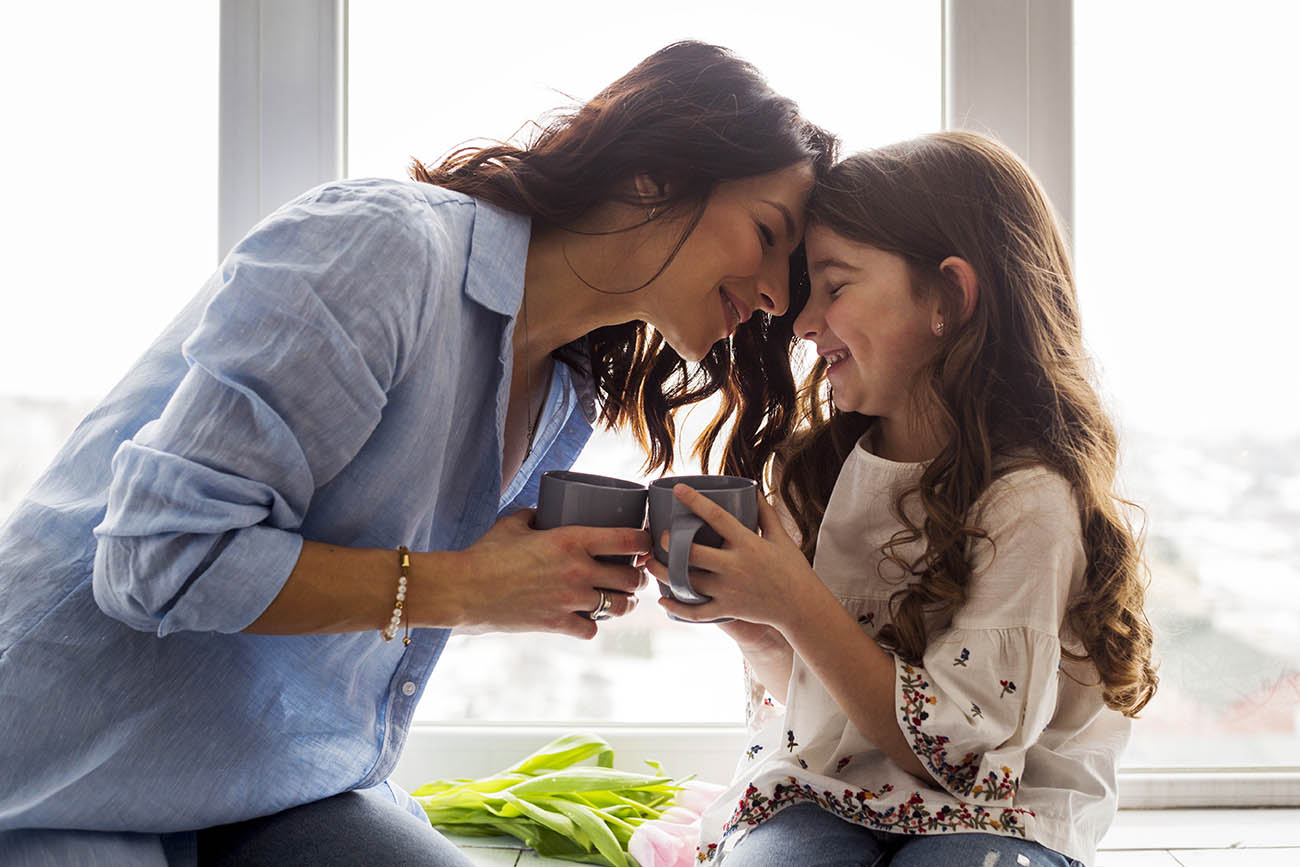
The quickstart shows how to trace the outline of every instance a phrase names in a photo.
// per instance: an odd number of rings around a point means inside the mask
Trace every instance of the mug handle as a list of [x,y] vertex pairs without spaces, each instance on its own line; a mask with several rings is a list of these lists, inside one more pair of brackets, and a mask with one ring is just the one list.
[[689,582],[689,551],[697,533],[704,524],[704,520],[692,513],[682,513],[674,517],[670,528],[669,565],[670,587],[673,595],[678,601],[693,604],[700,604],[711,601],[712,597],[699,593],[692,588]]

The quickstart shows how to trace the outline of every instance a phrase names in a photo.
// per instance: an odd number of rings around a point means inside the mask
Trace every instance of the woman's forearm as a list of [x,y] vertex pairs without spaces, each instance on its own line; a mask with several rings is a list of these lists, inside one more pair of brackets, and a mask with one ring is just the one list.
[[[399,554],[393,549],[352,548],[306,541],[295,567],[276,598],[245,632],[267,634],[300,634],[352,632],[382,629],[392,617],[399,575]],[[457,577],[465,572],[458,562],[463,552],[412,552],[405,606],[411,627],[457,626],[460,615],[453,590]]]

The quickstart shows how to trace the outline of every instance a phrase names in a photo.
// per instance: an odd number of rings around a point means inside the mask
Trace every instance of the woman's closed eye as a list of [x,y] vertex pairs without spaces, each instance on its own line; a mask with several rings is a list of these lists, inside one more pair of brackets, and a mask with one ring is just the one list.
[[776,242],[774,233],[765,223],[759,222],[756,224],[758,228],[760,237],[765,246],[770,248],[775,246]]

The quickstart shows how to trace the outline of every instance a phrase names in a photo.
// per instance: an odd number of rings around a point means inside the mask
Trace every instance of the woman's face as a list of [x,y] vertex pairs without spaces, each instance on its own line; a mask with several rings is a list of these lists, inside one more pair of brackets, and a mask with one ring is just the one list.
[[[698,223],[664,272],[646,287],[638,301],[645,305],[641,317],[655,328],[679,355],[691,362],[702,360],[714,344],[732,334],[738,325],[760,310],[779,316],[789,306],[788,259],[803,237],[804,209],[815,177],[810,163],[801,163],[767,174],[718,183]],[[668,220],[656,230],[656,239],[641,250],[647,264],[656,269],[666,258],[681,231],[680,224]]]
[[820,225],[812,226],[805,239],[811,284],[810,299],[794,323],[795,335],[814,342],[820,355],[831,362],[827,372],[836,408],[906,423],[914,410],[911,389],[917,372],[932,356],[938,341],[933,332],[935,305],[916,296],[906,260],[896,254],[851,241]]

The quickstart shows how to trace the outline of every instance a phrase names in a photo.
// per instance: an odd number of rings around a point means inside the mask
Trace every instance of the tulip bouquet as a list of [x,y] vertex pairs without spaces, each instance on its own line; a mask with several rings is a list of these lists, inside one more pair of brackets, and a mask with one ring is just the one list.
[[[434,781],[411,792],[423,807],[432,824],[451,833],[470,836],[511,835],[542,855],[610,867],[673,867],[693,863],[700,814],[721,788],[687,778],[675,780],[663,774],[659,764],[649,763],[655,774],[625,772],[613,769],[614,751],[604,739],[589,733],[573,733],[557,739],[516,764],[492,776],[476,780],[460,779]],[[582,763],[594,758],[595,765]]]

